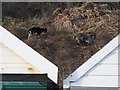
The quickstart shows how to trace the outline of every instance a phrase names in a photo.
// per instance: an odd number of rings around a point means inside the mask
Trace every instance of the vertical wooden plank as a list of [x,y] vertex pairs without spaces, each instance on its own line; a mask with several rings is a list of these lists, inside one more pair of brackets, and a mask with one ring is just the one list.
[[119,88],[113,88],[115,87],[111,88],[107,88],[95,87],[70,87],[70,90],[119,90]]

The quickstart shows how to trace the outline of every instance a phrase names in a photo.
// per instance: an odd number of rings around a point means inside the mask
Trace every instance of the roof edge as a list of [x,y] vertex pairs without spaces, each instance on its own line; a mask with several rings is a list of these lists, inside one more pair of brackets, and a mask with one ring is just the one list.
[[29,63],[32,65],[38,70],[43,73],[47,73],[48,77],[54,82],[57,84],[58,78],[58,67],[56,66],[44,57],[30,47],[22,41],[8,31],[4,28],[1,26],[0,27],[0,42],[10,49],[18,55],[24,59]]
[[71,74],[63,81],[63,86],[64,90],[65,90],[70,87],[70,82],[76,81],[77,80],[83,76],[85,74],[92,68],[97,64],[107,55],[112,51],[119,45],[120,45],[120,42],[118,40],[120,39],[118,39],[120,36],[120,34],[118,35],[113,39],[106,45],[100,50],[89,59],[87,60],[89,61],[87,61],[77,69]]

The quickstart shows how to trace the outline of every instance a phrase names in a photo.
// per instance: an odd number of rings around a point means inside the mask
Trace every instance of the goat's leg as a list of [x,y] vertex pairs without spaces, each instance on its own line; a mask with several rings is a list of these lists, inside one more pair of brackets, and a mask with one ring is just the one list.
[[38,35],[38,40],[40,40],[40,35]]
[[75,37],[76,43],[77,41],[77,46],[79,46],[80,45],[80,41],[78,37]]
[[31,31],[28,36],[27,41],[29,41],[29,40],[32,35]]

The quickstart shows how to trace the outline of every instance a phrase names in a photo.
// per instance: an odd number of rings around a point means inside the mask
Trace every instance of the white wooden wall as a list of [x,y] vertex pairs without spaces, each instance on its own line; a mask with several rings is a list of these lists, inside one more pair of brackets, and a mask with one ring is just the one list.
[[[9,32],[4,28],[1,26],[0,27],[0,43],[1,43],[7,47],[15,53],[22,58],[27,62],[29,63],[38,70],[39,70],[40,74],[42,71],[42,73],[46,73],[49,79],[50,78],[53,82],[57,83],[58,79],[58,67],[52,63],[47,59],[34,50],[23,42],[23,41],[20,40],[15,36]],[[31,71],[33,71],[31,70],[35,71],[31,68],[28,69]]]
[[117,48],[114,50],[108,55],[103,59],[94,67],[82,77],[78,80],[74,82],[73,83],[72,81],[70,86],[73,87],[78,87],[76,86],[83,87],[118,87],[118,67],[120,64],[118,61],[118,52],[120,55],[120,45],[119,48]]
[[0,43],[0,73],[41,73],[37,71],[33,66],[28,63],[23,59],[19,56],[13,52],[8,48],[4,46],[4,45]]
[[107,87],[71,87],[70,90],[119,90],[120,88],[116,88],[112,87],[108,88],[110,87],[105,88]]

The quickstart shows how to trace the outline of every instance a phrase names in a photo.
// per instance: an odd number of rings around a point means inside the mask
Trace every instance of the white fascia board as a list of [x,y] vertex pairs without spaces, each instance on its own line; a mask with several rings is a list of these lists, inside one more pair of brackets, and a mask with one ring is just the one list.
[[1,40],[3,35],[3,31],[1,29],[0,31],[0,42]]
[[118,40],[120,39],[118,39],[120,36],[120,34],[117,36],[112,40],[105,46],[99,51],[95,54],[87,61],[76,70],[63,81],[63,85],[64,89],[71,87],[70,86],[70,82],[73,82],[78,80],[79,79],[90,70],[97,64],[106,56],[116,48],[117,48],[119,44],[120,44]]
[[47,73],[48,77],[53,81],[56,83],[57,83],[58,75],[58,67],[56,66],[48,60],[34,50],[23,42],[16,37],[12,34],[6,30],[6,29],[1,26],[0,27],[0,42],[10,49],[18,55],[24,59],[29,63],[32,65],[38,70],[42,73]]

